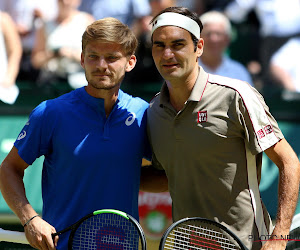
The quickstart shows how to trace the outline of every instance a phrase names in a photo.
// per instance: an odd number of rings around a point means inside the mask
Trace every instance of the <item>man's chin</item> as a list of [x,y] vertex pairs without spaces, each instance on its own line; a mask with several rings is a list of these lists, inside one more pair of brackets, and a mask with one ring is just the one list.
[[114,84],[108,83],[102,82],[104,83],[98,83],[100,82],[95,83],[91,82],[90,85],[94,88],[100,90],[110,90],[121,86],[120,85],[119,83]]

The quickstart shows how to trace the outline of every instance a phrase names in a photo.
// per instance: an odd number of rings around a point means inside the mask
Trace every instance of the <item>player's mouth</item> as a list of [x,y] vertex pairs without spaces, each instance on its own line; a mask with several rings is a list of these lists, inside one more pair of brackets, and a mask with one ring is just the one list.
[[109,75],[108,74],[94,73],[95,74],[91,74],[95,77],[101,77],[99,78],[109,77]]
[[178,67],[180,65],[177,63],[169,63],[167,64],[162,64],[163,67],[169,69]]

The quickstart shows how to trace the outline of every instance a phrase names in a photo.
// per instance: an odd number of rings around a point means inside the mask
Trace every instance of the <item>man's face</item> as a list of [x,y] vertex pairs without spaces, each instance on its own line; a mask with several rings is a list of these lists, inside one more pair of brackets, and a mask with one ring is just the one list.
[[125,75],[125,72],[129,72],[135,67],[136,59],[134,55],[130,56],[126,56],[123,50],[121,45],[114,43],[105,43],[97,41],[94,41],[87,44],[84,52],[81,56],[81,64],[85,71],[86,78],[90,87],[94,89],[109,90],[120,87],[121,82]]
[[169,81],[176,80],[185,81],[193,71],[198,65],[197,61],[198,57],[202,54],[203,48],[203,41],[201,38],[196,51],[190,33],[184,29],[174,26],[164,26],[160,27],[154,31],[152,39],[153,39],[152,53],[154,61],[158,70],[165,80]]
[[230,40],[228,35],[226,33],[224,24],[220,23],[207,23],[206,25],[205,23],[202,33],[202,38],[204,39],[205,45],[204,54],[206,54],[210,56],[221,56],[229,44]]

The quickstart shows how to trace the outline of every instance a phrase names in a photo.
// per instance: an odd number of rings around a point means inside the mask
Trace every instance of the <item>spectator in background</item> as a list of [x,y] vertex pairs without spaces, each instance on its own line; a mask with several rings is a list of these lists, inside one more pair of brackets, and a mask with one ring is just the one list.
[[39,84],[45,84],[62,82],[69,83],[72,88],[76,88],[81,87],[87,84],[84,72],[80,64],[81,44],[81,37],[87,25],[93,22],[94,18],[90,14],[77,10],[81,0],[58,0],[58,14],[55,20],[46,22],[44,24],[41,28],[37,30],[35,43],[32,53],[32,63],[35,68],[42,69],[38,80]]
[[16,85],[16,79],[19,71],[19,67],[22,54],[22,48],[21,41],[16,28],[15,24],[9,14],[4,12],[0,12],[0,66],[1,64],[0,73],[0,100],[4,102],[9,104],[13,104],[17,98],[19,93],[19,89]]
[[21,38],[23,51],[18,77],[17,80],[24,80],[35,81],[38,75],[38,71],[32,67],[31,60],[30,58],[34,42],[35,32],[41,23],[41,20],[53,20],[57,14],[57,0],[48,0],[44,1],[36,0],[0,0],[0,9],[7,12],[12,18],[16,24],[18,32]]
[[[125,76],[125,84],[131,86],[128,88],[128,92],[131,92],[131,90],[134,90],[133,85],[141,84],[148,84],[163,83],[163,79],[159,73],[155,65],[152,55],[151,27],[150,22],[152,18],[162,10],[166,8],[171,6],[175,6],[177,0],[150,0],[151,13],[148,17],[143,20],[146,22],[140,22],[135,24],[133,28],[135,34],[136,34],[139,41],[139,45],[136,53],[137,59],[137,64],[134,69]],[[153,96],[160,90],[160,85],[157,89],[153,88]],[[125,87],[125,85],[122,86]]]
[[300,92],[300,67],[299,60],[298,56],[300,55],[300,37],[292,38],[277,51],[274,54],[271,58],[270,65],[270,72],[272,77],[279,86],[285,90],[296,92]]
[[204,50],[202,56],[198,59],[199,65],[201,65],[206,72],[219,75],[237,79],[247,82],[253,86],[253,84],[250,73],[247,70],[241,63],[232,59],[228,56],[225,53],[230,43],[231,39],[231,26],[230,22],[226,16],[220,12],[216,11],[209,11],[199,17],[203,25],[202,37],[204,40]]
[[[227,5],[224,11],[231,21],[239,23],[244,21],[249,13],[254,10],[259,22],[260,28],[260,36],[261,40],[259,56],[259,62],[250,64],[256,68],[261,68],[261,73],[264,83],[267,84],[270,79],[268,70],[271,56],[277,50],[289,39],[300,34],[300,0],[288,0],[290,1],[282,0],[234,0]],[[258,67],[257,63],[261,64]]]
[[176,0],[176,5],[188,8],[193,11],[195,11],[198,15],[202,15],[204,13],[208,11],[215,10],[222,11],[224,8],[231,0]]
[[149,0],[108,0],[110,1],[104,0],[85,0],[80,3],[79,10],[87,12],[94,16],[95,20],[101,19],[105,17],[113,17],[119,19],[123,23],[128,25],[129,27],[133,26],[135,22],[143,21],[142,19],[147,17],[150,13],[151,9],[150,10]]

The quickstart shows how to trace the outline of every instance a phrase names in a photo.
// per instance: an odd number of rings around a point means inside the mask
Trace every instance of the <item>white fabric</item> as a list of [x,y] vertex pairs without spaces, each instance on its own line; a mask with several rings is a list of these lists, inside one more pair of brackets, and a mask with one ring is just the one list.
[[79,9],[83,11],[87,12],[93,15],[96,20],[101,19],[107,17],[115,17],[123,23],[131,26],[135,20],[144,16],[150,15],[151,11],[151,8],[148,0],[93,0],[82,0]]
[[12,87],[6,88],[5,88],[0,85],[0,100],[4,102],[4,103],[11,104],[11,105],[14,104],[19,94],[19,88],[15,85],[10,86]]
[[200,29],[199,25],[195,21],[188,17],[177,13],[167,12],[158,16],[153,22],[152,30],[152,34],[158,28],[164,26],[175,26],[180,27],[188,31],[193,34],[196,38],[200,39]]
[[[12,18],[18,25],[22,25],[30,30],[35,30],[35,24],[33,19],[33,15],[35,8],[41,11],[44,20],[48,21],[49,20],[53,20],[57,15],[57,0],[48,0],[44,1],[38,0],[0,0],[0,9],[8,13]],[[26,50],[30,50],[33,48],[35,36],[35,32],[31,32],[31,33],[21,38],[22,43],[22,47]]]
[[[3,80],[7,71],[7,56],[4,38],[1,27],[1,24],[0,26],[0,63],[1,67],[0,74],[0,100],[4,102],[4,103],[13,104],[14,104],[19,94],[19,90],[17,86],[15,85],[12,86],[8,88],[5,88],[1,86],[1,83]],[[0,24],[1,22],[1,11],[0,13]]]
[[[0,26],[0,63],[1,67],[0,74],[0,82],[2,81],[4,77],[7,70],[7,56],[5,43],[1,25]],[[1,22],[1,13],[0,11],[0,24]]]
[[[254,217],[257,228],[260,236],[267,235],[271,234],[268,232],[267,228],[264,222],[264,215],[262,206],[261,199],[258,182],[257,177],[257,171],[255,167],[253,166],[256,166],[256,158],[250,151],[246,146],[247,167],[248,179],[248,180],[251,199],[255,217]],[[264,245],[266,241],[261,241],[262,245]]]
[[269,35],[281,37],[282,36],[287,36],[299,33],[300,31],[300,0],[234,0],[229,4],[225,10],[226,14],[232,21],[239,22],[243,21],[251,10],[255,10],[255,12],[260,22],[260,31],[263,36],[269,36]]
[[299,62],[300,48],[300,38],[292,38],[284,45],[273,55],[271,59],[271,63],[279,66],[288,72],[292,79],[297,92],[300,92],[300,66]]
[[232,59],[227,56],[223,56],[223,60],[222,62],[216,70],[213,70],[207,66],[202,62],[201,57],[199,58],[198,62],[201,67],[208,73],[219,75],[232,78],[237,79],[248,82],[249,84],[253,86],[253,82],[250,74],[247,70],[245,66],[244,66],[240,63],[239,62]]
[[[46,45],[47,49],[51,50],[55,50],[64,47],[76,50],[80,53],[81,49],[81,44],[82,36],[86,28],[89,24],[86,17],[85,13],[80,13],[74,17],[68,24],[58,25],[55,21],[47,22],[45,23],[46,35],[47,39]],[[47,67],[48,71],[56,72],[59,74],[65,75],[65,73],[68,73],[69,83],[72,87],[76,86],[79,87],[86,86],[87,83],[84,72],[79,62],[68,58],[61,58],[59,59],[55,58],[49,61]],[[81,85],[77,82],[82,80]],[[74,74],[74,76],[70,75]]]

